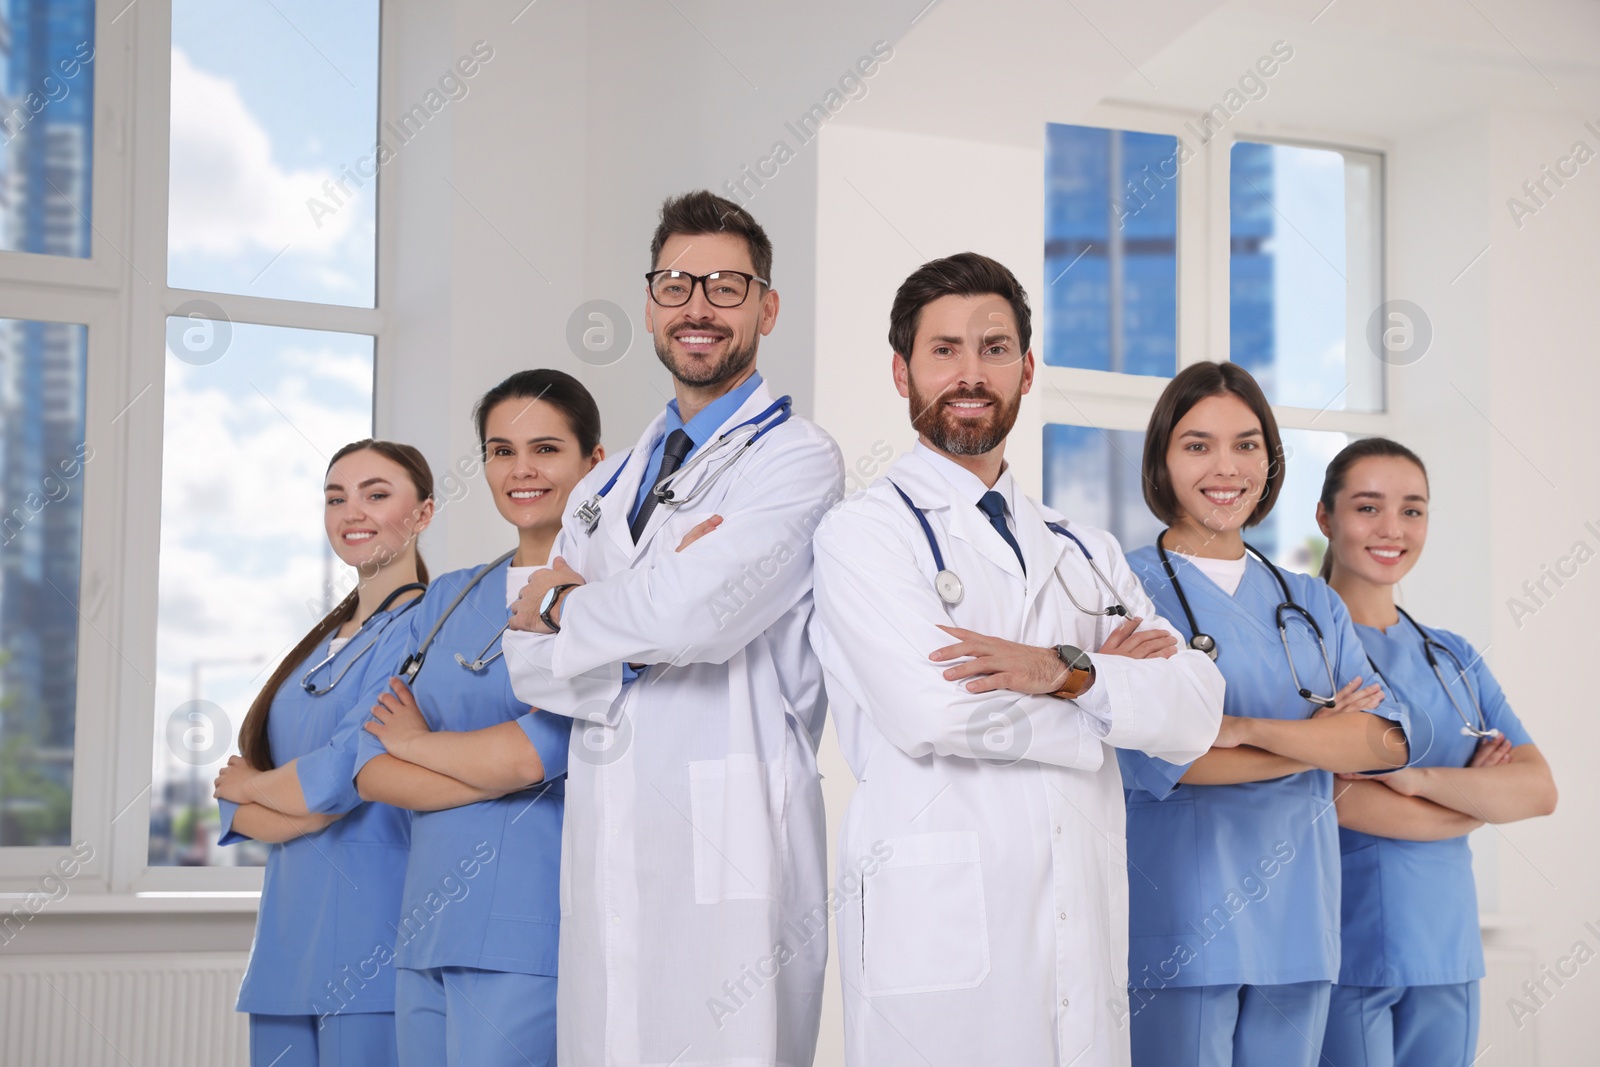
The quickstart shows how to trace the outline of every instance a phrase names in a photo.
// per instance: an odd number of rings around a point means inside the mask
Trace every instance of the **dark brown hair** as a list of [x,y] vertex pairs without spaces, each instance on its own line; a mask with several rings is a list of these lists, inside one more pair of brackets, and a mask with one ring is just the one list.
[[555,406],[564,416],[584,455],[592,454],[601,442],[601,420],[596,401],[584,385],[571,375],[558,370],[540,368],[516,372],[483,394],[474,407],[472,414],[480,446],[480,458],[486,459],[486,433],[487,419],[492,409],[504,401],[512,399],[543,400]]
[[733,234],[745,238],[755,274],[762,279],[772,280],[773,246],[764,230],[751,214],[735,203],[704,189],[665,199],[660,210],[660,220],[653,237],[650,250],[652,269],[659,267],[659,256],[667,240],[674,235]]
[[[354,617],[358,605],[359,587],[355,588],[304,636],[282,659],[252,703],[240,727],[238,739],[241,756],[258,770],[269,770],[276,766],[271,750],[268,727],[271,706],[280,688],[295,669],[318,649],[322,641]],[[334,454],[328,465],[328,471],[343,458],[359,451],[372,451],[402,467],[414,485],[420,502],[432,499],[434,488],[431,469],[421,452],[410,445],[383,440],[365,439],[345,445]],[[425,584],[429,581],[429,573],[419,551],[416,555],[417,579]]]
[[[1374,457],[1403,459],[1413,463],[1427,480],[1427,469],[1419,456],[1410,449],[1394,440],[1382,437],[1369,437],[1356,440],[1345,446],[1329,463],[1326,470],[1319,500],[1326,515],[1332,516],[1338,494],[1344,490],[1350,470],[1361,460]],[[1319,575],[1325,581],[1332,579],[1333,555],[1331,551],[1325,551]]]
[[1269,458],[1265,491],[1245,523],[1247,528],[1262,522],[1272,510],[1284,480],[1284,457],[1280,433],[1273,412],[1258,383],[1243,367],[1231,362],[1200,362],[1184,368],[1166,386],[1152,411],[1145,437],[1143,457],[1143,494],[1150,511],[1167,526],[1177,523],[1182,513],[1173,489],[1166,458],[1175,427],[1195,405],[1206,398],[1223,395],[1235,395],[1248,406],[1261,424],[1263,443]]
[[1018,339],[1022,352],[1027,352],[1031,341],[1031,312],[1026,292],[1010,270],[991,258],[972,252],[965,252],[925,263],[909,276],[898,289],[891,309],[888,339],[893,351],[908,361],[914,347],[921,311],[927,304],[947,295],[964,296],[997,295],[1009,303],[1017,323]]

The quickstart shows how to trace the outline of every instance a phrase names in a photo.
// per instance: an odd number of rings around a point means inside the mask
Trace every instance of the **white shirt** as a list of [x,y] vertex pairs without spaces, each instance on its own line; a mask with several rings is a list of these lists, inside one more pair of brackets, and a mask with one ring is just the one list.
[[[588,583],[567,595],[557,636],[507,632],[506,657],[515,693],[534,706],[574,717],[563,839],[557,1041],[561,1065],[666,1064],[810,1065],[820,1019],[827,918],[825,826],[815,755],[824,716],[821,672],[805,638],[812,617],[811,534],[829,507],[842,497],[843,465],[833,440],[808,421],[794,416],[750,446],[704,497],[687,506],[656,508],[636,546],[627,522],[662,415],[645,432],[626,460],[601,463],[572,493],[573,505],[589,500],[622,464],[592,535],[570,515],[554,548]],[[766,409],[773,400],[762,385],[722,427],[724,431]],[[679,554],[675,549],[689,529],[714,513],[724,524]],[[621,666],[629,662],[651,664],[639,679],[624,686]]]
[[[1129,1062],[1128,1034],[1117,1022],[1125,998],[1128,920],[1124,798],[1112,746],[1142,749],[1179,762],[1206,752],[1219,727],[1224,680],[1211,661],[1196,651],[1143,661],[1093,654],[1120,619],[1079,612],[1060,583],[1086,605],[1112,602],[1076,546],[1045,526],[1061,516],[1011,489],[1011,527],[1027,562],[1026,571],[971,498],[973,487],[921,449],[900,459],[882,480],[834,509],[815,536],[817,624],[813,632],[842,749],[860,783],[845,814],[839,849],[839,961],[845,1000],[846,1059],[854,1067],[1009,1064],[1103,1067]],[[1077,701],[1003,691],[972,694],[927,655],[955,641],[940,624],[1038,646],[1069,643],[1092,651],[1095,684]],[[1149,627],[1177,633],[1158,617],[1109,533],[1073,525],[1122,600]],[[946,563],[965,584],[961,603],[947,607],[933,590],[934,560],[925,535],[896,485],[925,513]],[[1003,474],[995,489],[1005,495],[1011,479]]]
[[1235,594],[1243,578],[1248,561],[1248,553],[1243,553],[1236,559],[1220,559],[1196,556],[1174,552],[1173,554],[1194,565],[1215,584],[1231,597]]

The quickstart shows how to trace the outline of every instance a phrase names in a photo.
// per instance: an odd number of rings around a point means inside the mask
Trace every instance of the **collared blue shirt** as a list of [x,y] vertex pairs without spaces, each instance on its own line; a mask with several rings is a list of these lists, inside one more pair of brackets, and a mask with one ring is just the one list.
[[666,408],[666,419],[661,435],[653,445],[647,467],[629,515],[630,523],[635,517],[647,494],[654,486],[658,478],[663,458],[666,438],[677,429],[683,429],[693,441],[693,447],[685,459],[685,463],[709,441],[724,422],[738,410],[762,383],[760,372],[753,372],[749,378],[735,389],[711,402],[687,423],[682,422],[676,398],[669,402]]
[[[1269,985],[1335,980],[1339,976],[1341,867],[1332,774],[1314,769],[1269,780],[1229,785],[1196,785],[1179,782],[1187,767],[1134,751],[1117,751],[1127,804],[1127,848],[1130,895],[1130,982],[1142,988],[1244,984]],[[1273,614],[1283,592],[1267,567],[1251,557],[1236,593],[1230,596],[1187,559],[1173,552],[1170,558],[1201,629],[1217,639],[1217,666],[1226,680],[1224,714],[1289,720],[1308,719],[1315,708],[1296,693]],[[1282,572],[1296,601],[1318,621],[1338,686],[1357,676],[1376,681],[1345,605],[1323,581],[1296,572]],[[1161,615],[1187,638],[1192,637],[1183,609],[1152,545],[1128,554],[1128,561]],[[1321,655],[1308,627],[1291,622],[1287,635],[1302,681],[1320,693],[1328,684]],[[1385,701],[1372,713],[1399,722],[1410,738],[1409,713],[1385,687]]]
[[[1466,836],[1426,842],[1391,839],[1340,827],[1343,878],[1341,985],[1367,986],[1434,985],[1470,982],[1485,975],[1472,857]],[[1476,726],[1475,696],[1488,726],[1498,728],[1514,747],[1533,743],[1483,659],[1460,635],[1429,627],[1428,632],[1452,652],[1466,673],[1463,679],[1449,656],[1436,654],[1450,691],[1449,696],[1425,658],[1422,638],[1410,624],[1402,619],[1385,631],[1364,625],[1355,626],[1364,648],[1383,679],[1406,704],[1417,727],[1410,754],[1413,766],[1465,767],[1476,751],[1479,739],[1461,734],[1463,713]],[[1449,701],[1453,695],[1461,713]]]

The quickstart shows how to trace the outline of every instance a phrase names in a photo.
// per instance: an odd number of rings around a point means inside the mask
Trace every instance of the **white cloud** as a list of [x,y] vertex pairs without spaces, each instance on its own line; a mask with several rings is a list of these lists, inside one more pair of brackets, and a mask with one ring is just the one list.
[[233,81],[197,69],[181,49],[172,49],[172,105],[169,239],[172,252],[229,255],[252,249],[276,253],[286,245],[323,254],[333,253],[360,212],[344,209],[322,217],[319,229],[307,208],[308,197],[323,197],[322,186],[333,172],[320,169],[287,171],[276,162],[270,136],[244,103]]
[[[371,364],[367,358],[325,349],[283,348],[273,359],[275,373],[254,378],[265,393],[231,394],[206,383],[207,371],[169,358],[166,397],[155,714],[157,728],[154,761],[159,786],[170,772],[190,773],[166,752],[165,721],[191,694],[191,667],[202,662],[203,697],[223,706],[235,731],[272,663],[320,617],[326,553],[320,490],[328,454],[343,444],[368,434],[370,407],[359,390],[371,389]],[[340,592],[348,586],[349,569],[335,560],[331,573]]]

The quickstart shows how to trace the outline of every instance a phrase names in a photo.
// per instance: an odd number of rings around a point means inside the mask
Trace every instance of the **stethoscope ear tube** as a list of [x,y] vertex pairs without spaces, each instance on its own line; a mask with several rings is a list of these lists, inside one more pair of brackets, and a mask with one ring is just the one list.
[[397,673],[409,687],[422,667],[428,650],[445,623],[465,598],[482,580],[486,575],[513,557],[517,549],[512,549],[480,569],[456,595],[426,635],[418,649],[403,661]]

